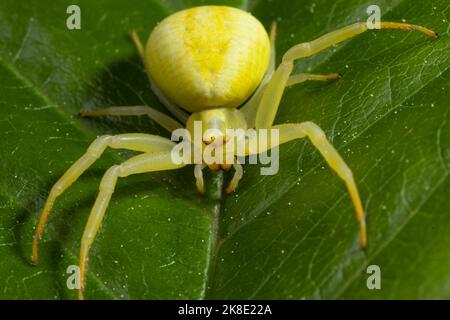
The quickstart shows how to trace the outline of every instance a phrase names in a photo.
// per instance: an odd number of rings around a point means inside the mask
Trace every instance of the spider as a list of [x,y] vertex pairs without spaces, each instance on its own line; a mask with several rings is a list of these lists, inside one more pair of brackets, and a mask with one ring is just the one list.
[[[276,24],[272,24],[269,36],[261,23],[249,13],[235,8],[223,6],[201,6],[180,11],[171,15],[158,24],[150,35],[145,48],[134,31],[131,36],[149,77],[152,89],[159,99],[177,120],[147,106],[111,107],[94,111],[81,112],[81,116],[133,116],[146,115],[169,131],[186,128],[194,135],[193,124],[199,120],[203,128],[200,139],[202,148],[212,145],[214,150],[226,147],[228,140],[225,129],[271,128],[279,131],[278,145],[296,139],[308,137],[330,166],[345,183],[354,207],[359,225],[360,248],[365,248],[367,243],[365,218],[358,190],[351,170],[329,141],[321,128],[312,122],[273,125],[274,121],[285,87],[311,80],[320,81],[341,78],[337,73],[322,75],[304,73],[292,75],[295,60],[310,56],[368,30],[366,23],[356,23],[321,36],[315,40],[293,46],[283,55],[281,63],[275,67],[275,46]],[[174,163],[170,153],[177,144],[173,140],[150,134],[130,133],[124,134],[99,136],[88,148],[85,154],[81,156],[53,186],[46,201],[35,232],[32,250],[32,261],[35,265],[38,260],[38,243],[55,200],[86,170],[100,157],[107,147],[127,149],[143,153],[108,169],[100,182],[99,193],[90,214],[81,239],[79,264],[80,278],[79,298],[83,299],[89,251],[97,233],[114,190],[118,178],[140,173],[181,168],[189,163]],[[236,160],[238,156],[249,156],[253,152],[247,148],[240,153],[233,154],[232,161],[203,162],[195,164],[194,173],[197,188],[200,193],[205,191],[202,170],[208,166],[212,170],[227,170],[233,167],[235,171],[226,192],[234,192],[243,174],[242,165]],[[436,33],[422,26],[393,22],[380,22],[381,29],[417,30],[431,37],[438,37]],[[208,135],[203,134],[209,129],[213,129],[216,134]]]

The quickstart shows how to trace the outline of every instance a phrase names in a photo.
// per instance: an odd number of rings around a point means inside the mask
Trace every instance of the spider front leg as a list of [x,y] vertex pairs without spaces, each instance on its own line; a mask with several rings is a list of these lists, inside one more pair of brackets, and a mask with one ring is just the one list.
[[92,209],[86,225],[84,231],[81,241],[80,254],[80,280],[79,299],[84,299],[83,292],[85,288],[85,276],[87,271],[89,251],[97,233],[115,188],[118,177],[125,177],[134,174],[177,169],[183,167],[185,164],[173,164],[172,159],[171,150],[155,153],[145,153],[132,158],[119,165],[114,166],[107,170],[101,181],[99,193]]
[[46,224],[49,215],[56,199],[60,195],[81,176],[81,174],[91,166],[101,155],[107,147],[127,149],[135,151],[148,152],[157,152],[171,150],[175,144],[174,142],[165,138],[153,135],[143,134],[121,134],[114,136],[101,136],[91,143],[85,154],[74,163],[55,184],[52,188],[46,201],[35,232],[32,249],[32,263],[37,265],[38,259],[38,245]]
[[[296,45],[287,51],[282,58],[282,62],[272,76],[263,93],[256,113],[255,124],[255,128],[270,128],[275,118],[281,98],[285,88],[288,83],[291,74],[294,67],[294,61],[298,59],[311,56],[321,51],[334,45],[349,39],[368,30],[366,23],[357,23],[329,33],[310,42],[303,43]],[[381,29],[387,29],[416,30],[432,37],[437,37],[437,33],[424,27],[420,26],[403,23],[387,22],[381,22]]]

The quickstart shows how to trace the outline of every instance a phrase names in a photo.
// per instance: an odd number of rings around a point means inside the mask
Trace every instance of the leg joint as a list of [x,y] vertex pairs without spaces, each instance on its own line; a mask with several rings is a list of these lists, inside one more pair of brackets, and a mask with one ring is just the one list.
[[96,158],[97,158],[101,155],[112,140],[113,136],[109,135],[103,135],[94,140],[88,148],[86,153]]
[[107,170],[101,181],[100,185],[100,189],[101,191],[110,190],[110,191],[114,190],[117,180],[118,177],[121,176],[122,170],[122,166],[120,165],[114,165]]
[[308,121],[300,124],[299,126],[304,133],[309,137],[317,141],[326,139],[326,136],[324,132],[319,126],[312,122]]
[[310,43],[309,42],[305,42],[294,46],[287,51],[283,56],[283,62],[292,61],[305,57],[309,56],[311,53],[312,48]]

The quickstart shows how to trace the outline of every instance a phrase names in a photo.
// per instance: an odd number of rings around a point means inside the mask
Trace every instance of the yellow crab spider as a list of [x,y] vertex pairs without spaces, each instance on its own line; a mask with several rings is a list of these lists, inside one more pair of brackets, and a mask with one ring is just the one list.
[[[360,246],[364,248],[367,242],[364,212],[352,172],[337,151],[330,143],[322,129],[313,122],[273,125],[282,95],[286,86],[312,80],[339,79],[339,74],[320,75],[306,74],[291,75],[295,60],[310,56],[368,30],[366,23],[356,23],[324,35],[313,41],[295,45],[284,54],[280,65],[275,68],[275,39],[276,27],[273,23],[269,36],[261,23],[249,13],[235,8],[220,6],[203,6],[180,11],[164,19],[152,32],[144,49],[136,34],[132,32],[132,38],[143,61],[154,92],[177,120],[146,106],[122,107],[112,107],[96,111],[82,112],[82,116],[101,116],[108,115],[129,116],[146,115],[170,131],[185,127],[192,131],[193,121],[201,121],[204,130],[217,128],[215,136],[201,136],[202,148],[214,142],[223,141],[217,144],[218,149],[224,147],[228,140],[224,129],[270,128],[279,129],[279,145],[295,139],[307,137],[323,156],[329,165],[346,184],[359,222]],[[114,190],[118,177],[147,172],[177,169],[187,164],[176,164],[172,161],[171,151],[177,144],[169,139],[149,134],[136,133],[100,136],[91,144],[84,155],[73,164],[51,189],[36,229],[32,251],[32,263],[38,263],[38,243],[55,200],[60,195],[95,161],[99,158],[107,147],[128,149],[143,153],[107,170],[101,181],[99,193],[89,217],[81,239],[80,256],[80,283],[79,298],[83,298],[89,251],[97,233]],[[208,165],[213,170],[235,168],[235,173],[227,189],[230,193],[236,188],[243,173],[241,165],[233,159],[233,163],[219,162]],[[437,37],[436,33],[424,27],[404,23],[382,22],[381,29],[417,30],[431,37]],[[202,173],[207,163],[195,164],[194,174],[199,192],[205,191]],[[247,148],[236,156],[249,155],[251,151]]]

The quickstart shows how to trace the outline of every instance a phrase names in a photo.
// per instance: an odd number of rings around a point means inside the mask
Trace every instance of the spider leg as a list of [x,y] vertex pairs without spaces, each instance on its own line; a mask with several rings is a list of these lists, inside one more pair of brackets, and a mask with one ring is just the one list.
[[186,165],[182,164],[174,164],[171,159],[171,150],[152,153],[145,153],[131,158],[120,165],[116,165],[109,168],[103,177],[100,184],[99,193],[90,214],[81,239],[80,254],[80,281],[79,298],[83,300],[83,293],[85,286],[85,276],[87,271],[89,251],[98,231],[115,188],[118,177],[125,177],[134,174],[177,169]]
[[276,42],[277,24],[275,20],[273,23],[272,21],[271,28],[269,34],[271,52],[268,70],[268,72],[271,76],[275,70],[276,58]]
[[138,35],[135,31],[132,31],[131,34],[131,38],[141,59],[145,67],[145,64],[146,66],[144,51],[144,47]]
[[119,106],[117,107],[110,107],[98,110],[92,111],[83,111],[79,114],[84,117],[85,116],[91,117],[112,115],[113,116],[134,116],[147,115],[151,119],[156,122],[170,132],[174,130],[180,128],[185,127],[177,121],[163,113],[152,108],[147,106]]
[[[243,111],[247,121],[248,127],[254,127],[255,125],[256,116],[259,104],[265,88],[267,87],[267,83],[270,79],[270,76],[265,82],[263,81],[262,83],[250,100],[240,109]],[[285,87],[290,86],[302,83],[306,81],[324,81],[336,79],[340,79],[341,75],[337,73],[333,73],[325,75],[313,74],[301,73],[299,74],[291,75],[286,82]]]
[[[256,114],[255,125],[256,129],[261,128],[271,128],[276,115],[282,95],[287,84],[294,66],[294,60],[311,56],[321,51],[334,45],[349,39],[368,30],[366,23],[356,23],[329,33],[313,41],[299,44],[294,46],[285,53],[283,57],[282,62],[277,69],[266,86],[262,95]],[[381,22],[381,29],[391,29],[416,30],[432,37],[437,37],[436,33],[423,27],[404,23],[386,22]]]
[[161,103],[180,121],[185,124],[189,116],[190,115],[169,100],[156,85],[151,78],[150,74],[145,58],[145,50],[143,45],[139,37],[135,31],[131,31],[131,37],[144,66],[150,82],[152,90],[158,98]]
[[46,222],[56,199],[60,195],[81,176],[81,174],[91,166],[101,155],[108,146],[116,149],[120,148],[149,153],[171,150],[175,144],[174,142],[162,137],[146,134],[119,134],[121,135],[110,136],[108,135],[97,138],[88,148],[85,154],[74,163],[55,184],[52,188],[46,201],[37,226],[34,237],[32,251],[32,260],[33,264],[37,264],[38,258],[38,244],[44,230]]
[[301,74],[296,74],[289,77],[286,86],[290,86],[308,81],[324,81],[336,79],[340,79],[341,75],[337,73],[333,73],[325,75],[312,74],[300,73]]
[[[278,130],[279,137],[278,141],[268,141],[263,147],[259,146],[259,150],[249,147],[258,143],[259,137],[258,133],[246,142],[245,148],[241,150],[235,149],[234,153],[238,156],[248,156],[253,154],[265,152],[269,149],[290,141],[301,138],[308,137],[313,145],[317,148],[329,165],[346,184],[349,194],[353,204],[357,219],[360,225],[360,244],[361,248],[365,248],[367,243],[366,226],[364,213],[358,190],[351,170],[347,165],[338,152],[328,140],[325,134],[321,128],[312,122],[302,122],[304,123],[275,125],[270,129]],[[270,139],[270,135],[267,137]]]
[[196,181],[196,186],[199,193],[202,194],[205,192],[204,182],[203,175],[203,169],[208,165],[204,164],[196,164],[194,168],[194,174]]
[[235,168],[235,172],[226,190],[227,193],[232,193],[237,187],[239,182],[243,175],[243,169],[242,165],[238,162],[236,162],[233,165],[234,170]]

